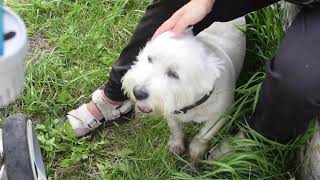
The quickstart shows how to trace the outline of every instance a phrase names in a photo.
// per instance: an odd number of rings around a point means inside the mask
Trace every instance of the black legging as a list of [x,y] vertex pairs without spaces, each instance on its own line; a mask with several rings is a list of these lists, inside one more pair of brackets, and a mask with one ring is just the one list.
[[[286,143],[294,138],[305,130],[310,120],[319,112],[320,104],[320,8],[303,8],[288,31],[274,59],[267,63],[268,70],[266,78],[263,83],[261,93],[256,110],[253,117],[247,121],[250,127],[271,139],[282,143]],[[140,50],[152,36],[156,29],[178,9],[188,2],[188,0],[156,0],[148,6],[129,43],[123,50],[119,58],[112,67],[110,78],[105,88],[105,93],[110,99],[118,101],[128,99],[121,90],[121,79],[133,63]],[[213,10],[204,20],[194,26],[194,33],[197,34],[209,26],[216,21],[228,21],[269,5],[278,0],[216,0]]]

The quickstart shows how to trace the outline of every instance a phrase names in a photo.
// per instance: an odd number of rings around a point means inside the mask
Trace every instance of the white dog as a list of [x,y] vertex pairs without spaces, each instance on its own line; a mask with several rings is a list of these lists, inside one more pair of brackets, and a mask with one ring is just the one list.
[[174,37],[171,32],[165,33],[147,43],[138,56],[136,62],[122,79],[123,88],[129,97],[136,102],[137,109],[143,113],[152,114],[152,113],[163,114],[167,119],[170,130],[169,148],[172,153],[180,154],[185,151],[183,127],[184,123],[192,121],[200,123],[205,122],[204,126],[191,142],[189,149],[192,160],[196,161],[200,159],[206,151],[208,142],[220,129],[224,125],[225,121],[222,116],[233,102],[236,79],[241,69],[245,54],[245,35],[238,27],[244,27],[245,23],[244,17],[225,23],[215,23],[195,37],[189,29],[182,37]]

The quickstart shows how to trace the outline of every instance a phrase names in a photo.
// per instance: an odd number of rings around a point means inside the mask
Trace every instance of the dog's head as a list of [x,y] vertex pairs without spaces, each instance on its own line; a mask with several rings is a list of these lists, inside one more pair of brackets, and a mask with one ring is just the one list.
[[137,108],[144,113],[149,113],[154,112],[164,114],[170,113],[175,110],[183,107],[192,104],[211,91],[216,80],[220,75],[223,67],[221,61],[206,47],[200,41],[195,38],[191,32],[187,32],[181,37],[174,37],[171,32],[167,32],[152,40],[145,46],[139,54],[135,63],[122,79],[122,85],[125,92],[132,100],[136,101]]

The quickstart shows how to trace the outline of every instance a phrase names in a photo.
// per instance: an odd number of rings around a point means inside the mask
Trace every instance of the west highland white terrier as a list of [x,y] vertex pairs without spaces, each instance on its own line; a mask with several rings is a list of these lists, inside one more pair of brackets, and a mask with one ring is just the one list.
[[180,155],[185,151],[183,127],[184,123],[193,121],[199,123],[204,123],[204,125],[198,134],[194,137],[189,146],[190,157],[194,161],[198,161],[206,153],[208,141],[221,129],[225,123],[223,116],[233,102],[236,81],[241,69],[243,62],[246,48],[245,35],[238,27],[245,27],[245,18],[241,17],[233,21],[221,23],[217,22],[196,36],[193,35],[191,29],[187,30],[183,36],[179,37],[174,37],[173,33],[167,32],[148,42],[138,55],[135,63],[122,79],[123,88],[126,93],[136,104],[136,109],[141,112],[147,114],[161,114],[166,117],[170,130],[169,146],[170,152]]

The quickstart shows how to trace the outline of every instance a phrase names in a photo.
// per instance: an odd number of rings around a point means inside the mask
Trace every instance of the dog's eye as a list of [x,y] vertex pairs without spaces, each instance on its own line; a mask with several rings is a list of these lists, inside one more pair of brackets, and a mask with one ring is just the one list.
[[168,70],[167,72],[167,76],[171,78],[178,79],[179,79],[179,77],[177,73],[178,72],[176,72],[172,70]]
[[148,62],[151,63],[153,62],[151,57],[149,55],[148,57]]

